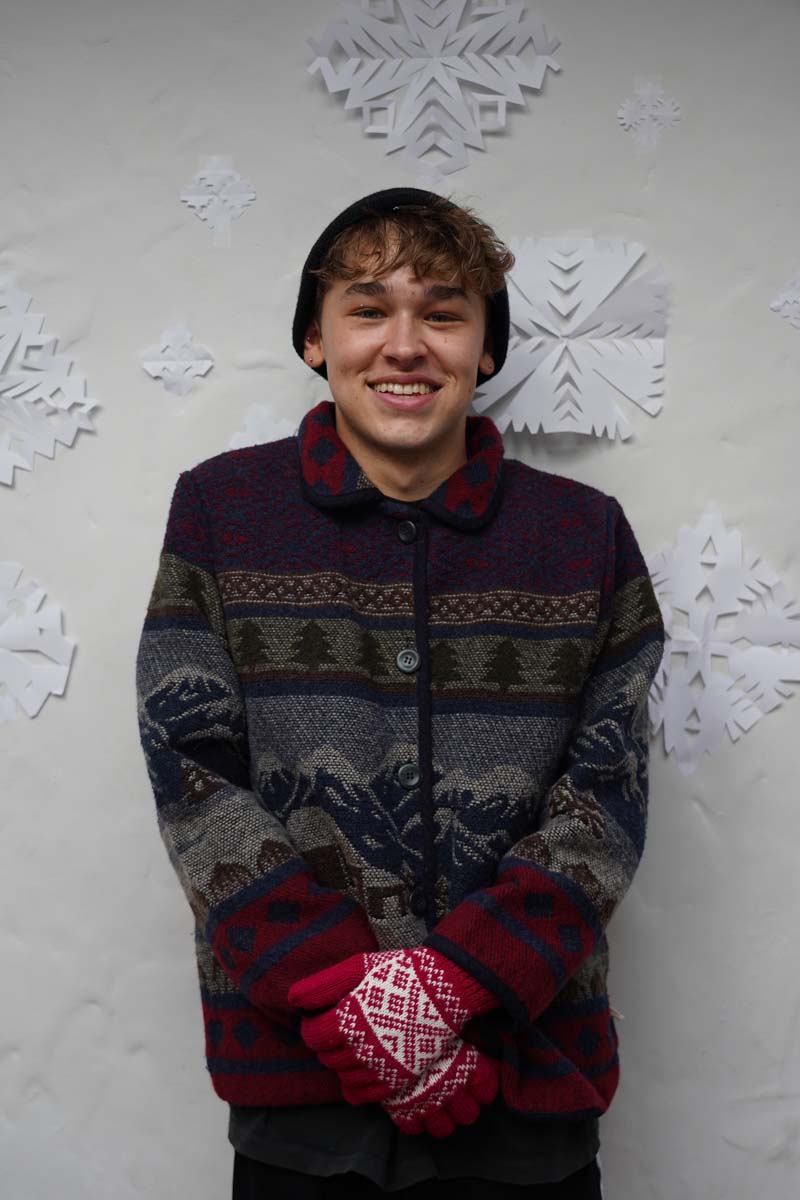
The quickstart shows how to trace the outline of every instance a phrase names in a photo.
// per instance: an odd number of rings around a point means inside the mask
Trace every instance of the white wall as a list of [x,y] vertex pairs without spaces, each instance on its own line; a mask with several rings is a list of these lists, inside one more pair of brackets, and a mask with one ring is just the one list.
[[[304,42],[345,6],[340,2],[30,0],[3,6],[0,107],[6,117],[4,185],[0,192],[0,271],[13,269],[101,404],[97,431],[3,489],[0,558],[20,561],[64,608],[66,631],[79,643],[67,695],[0,729],[3,763],[0,809],[0,1195],[11,1200],[216,1199],[229,1194],[231,1163],[226,1110],[206,1075],[189,911],[159,838],[136,727],[132,664],[177,472],[224,448],[252,400],[268,400],[280,415],[297,419],[317,391],[289,341],[300,264],[323,225],[352,199],[376,188],[415,182],[305,70],[311,56]],[[579,233],[641,240],[671,281],[666,404],[659,419],[633,414],[639,437],[627,445],[591,439],[565,453],[549,439],[508,435],[509,454],[597,485],[621,499],[647,555],[671,541],[711,498],[798,595],[796,439],[800,334],[768,308],[799,267],[797,127],[798,0],[530,0],[561,43],[562,69],[446,189],[487,216],[502,236]],[[650,841],[634,887],[610,929],[614,1002],[621,1011],[622,1084],[601,1131],[608,1200],[791,1200],[800,1177],[800,979],[797,972],[798,698],[684,778],[653,744]],[[213,248],[209,231],[177,198],[203,155],[225,153],[257,190],[258,200],[234,226],[231,248]],[[170,395],[138,367],[138,355],[179,314],[218,362],[182,400]],[[637,76],[657,76],[682,105],[683,118],[650,159],[637,154],[614,116]]]

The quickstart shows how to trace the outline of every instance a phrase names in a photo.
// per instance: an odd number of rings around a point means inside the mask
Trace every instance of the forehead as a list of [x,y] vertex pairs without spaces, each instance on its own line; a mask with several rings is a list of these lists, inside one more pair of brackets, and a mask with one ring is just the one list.
[[421,305],[440,303],[463,304],[471,308],[480,309],[483,305],[483,298],[464,281],[449,275],[444,278],[432,273],[424,276],[417,275],[410,264],[405,264],[388,271],[373,271],[366,267],[354,276],[335,279],[326,290],[322,301],[330,300],[338,305],[358,300],[373,299],[388,303],[403,301]]
[[451,249],[444,246],[431,228],[416,228],[410,232],[389,223],[379,230],[357,226],[345,232],[334,260],[337,264],[332,274],[348,281],[380,279],[389,282],[389,290],[396,280],[413,286],[436,284],[460,287],[464,292],[469,290],[469,283]]

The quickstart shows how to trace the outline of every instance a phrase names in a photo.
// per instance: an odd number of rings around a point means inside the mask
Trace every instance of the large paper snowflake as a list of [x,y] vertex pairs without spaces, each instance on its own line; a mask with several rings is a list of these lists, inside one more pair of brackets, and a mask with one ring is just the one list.
[[180,194],[180,199],[193,209],[199,218],[206,221],[214,236],[212,241],[216,245],[226,245],[230,243],[231,224],[257,196],[255,192],[232,167],[230,156],[211,156],[199,170],[191,182]]
[[473,405],[478,413],[493,407],[492,416],[499,428],[551,433],[567,432],[628,439],[634,432],[618,402],[623,397],[652,416],[661,411],[663,390],[666,281],[659,267],[637,276],[633,274],[645,253],[641,245],[613,240],[528,238],[509,242],[517,260],[508,280],[512,327],[506,362],[500,372],[477,390]]
[[800,330],[800,274],[789,283],[783,291],[770,305],[770,309],[776,312],[796,329]]
[[192,345],[192,335],[185,326],[179,324],[163,330],[159,344],[144,351],[141,356],[141,364],[151,377],[162,379],[166,389],[177,395],[183,395],[190,389],[195,378],[207,374],[215,362],[211,353],[206,347]]
[[656,147],[664,130],[675,127],[680,119],[680,107],[674,99],[666,95],[658,82],[638,83],[633,99],[628,98],[618,110],[617,115],[619,123],[627,132],[631,133],[637,146],[643,150],[648,151]]
[[733,741],[795,693],[791,683],[800,683],[800,606],[789,598],[786,588],[773,569],[756,555],[744,555],[740,531],[728,529],[720,514],[708,508],[695,527],[682,526],[675,546],[652,557],[647,563],[662,610],[666,634],[665,652],[649,697],[651,724],[655,733],[663,726],[665,750],[675,754],[681,773],[692,774],[705,753],[713,753],[721,746],[726,728]]
[[63,695],[76,642],[62,635],[62,610],[54,603],[44,604],[45,590],[32,581],[19,585],[22,567],[17,563],[0,561],[0,724],[15,718],[19,707],[29,718],[37,715],[49,695]]
[[14,274],[0,275],[0,484],[13,485],[15,469],[33,470],[37,453],[53,460],[56,444],[72,447],[79,430],[95,431],[89,415],[98,405],[86,397],[86,378],[72,370],[74,363],[67,355],[56,353],[57,337],[42,335],[45,315],[26,312],[33,298],[16,287]]
[[361,109],[365,134],[386,137],[386,154],[402,149],[409,165],[441,178],[468,165],[467,148],[485,150],[483,134],[505,128],[507,106],[528,106],[522,88],[540,90],[547,70],[561,70],[552,55],[561,42],[549,37],[541,20],[527,15],[522,3],[494,0],[493,4],[470,0],[404,0],[367,3],[346,5],[342,18],[329,24],[320,38],[308,40],[316,56],[308,71],[320,72],[330,93],[346,92],[345,110]]
[[240,448],[272,441],[295,435],[299,422],[277,417],[267,404],[252,404],[246,415],[244,429],[234,434],[228,444],[228,449]]

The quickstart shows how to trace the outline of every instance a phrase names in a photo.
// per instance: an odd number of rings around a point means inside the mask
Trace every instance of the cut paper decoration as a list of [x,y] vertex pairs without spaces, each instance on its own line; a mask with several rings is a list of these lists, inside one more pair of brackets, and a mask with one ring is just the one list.
[[230,245],[232,221],[240,216],[246,207],[255,200],[256,194],[252,187],[234,170],[229,156],[211,156],[201,166],[191,182],[180,194],[180,199],[193,209],[198,217],[206,222],[213,233],[213,245]]
[[560,433],[564,432],[629,439],[634,431],[618,402],[623,398],[653,416],[661,412],[664,383],[664,352],[666,281],[659,266],[638,275],[633,274],[646,253],[642,245],[615,240],[526,238],[509,242],[517,260],[507,278],[512,326],[507,358],[501,372],[478,388],[472,405],[478,413],[493,408],[491,415],[500,430]]
[[86,378],[74,371],[72,358],[56,352],[57,337],[42,334],[45,315],[26,312],[33,298],[15,286],[15,274],[0,275],[0,483],[13,486],[15,469],[31,471],[34,467],[36,454],[54,459],[56,444],[72,448],[79,430],[96,432],[89,414],[99,406],[86,397]]
[[776,312],[790,323],[795,329],[800,330],[800,275],[798,275],[770,305],[770,309]]
[[63,695],[76,643],[62,634],[62,615],[60,607],[53,603],[44,603],[46,592],[33,581],[20,585],[21,565],[13,562],[0,562],[0,724],[12,721],[20,708],[28,717],[36,717],[49,695]]
[[440,179],[468,166],[467,149],[485,150],[484,134],[504,130],[508,106],[527,107],[528,99],[522,89],[541,90],[547,69],[558,72],[561,68],[552,56],[561,41],[549,37],[541,20],[527,15],[521,3],[480,3],[476,0],[386,0],[381,4],[347,5],[343,17],[330,23],[320,38],[308,40],[315,57],[308,72],[320,73],[330,94],[345,93],[345,110],[361,109],[363,133],[386,138],[386,154],[401,150],[409,168],[426,171]]
[[672,97],[666,96],[658,82],[639,83],[636,88],[634,97],[626,99],[617,112],[618,120],[623,129],[632,134],[636,145],[641,149],[646,151],[653,150],[657,145],[664,130],[675,127],[680,119],[680,107]]
[[666,634],[664,656],[649,693],[649,714],[654,734],[663,728],[665,750],[675,755],[681,774],[693,774],[703,756],[719,750],[726,730],[733,741],[795,693],[791,683],[800,683],[800,606],[791,599],[776,572],[758,556],[743,553],[741,532],[727,528],[720,514],[709,506],[695,527],[682,526],[675,546],[651,557],[647,563],[663,614]]
[[141,356],[141,364],[151,377],[162,379],[166,389],[177,395],[184,395],[191,387],[195,377],[206,375],[215,362],[210,351],[204,347],[191,345],[192,335],[184,325],[176,325],[163,330],[160,343],[145,350]]
[[228,445],[228,449],[235,449],[272,441],[295,435],[299,426],[299,421],[295,422],[275,416],[267,405],[253,403],[246,415],[244,428],[233,435]]

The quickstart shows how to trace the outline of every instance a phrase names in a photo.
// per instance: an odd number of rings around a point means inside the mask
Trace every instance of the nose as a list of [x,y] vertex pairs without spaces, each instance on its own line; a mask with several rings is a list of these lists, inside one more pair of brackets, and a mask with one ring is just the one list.
[[413,362],[425,355],[424,326],[412,313],[395,313],[386,324],[383,352],[387,358],[403,364]]

